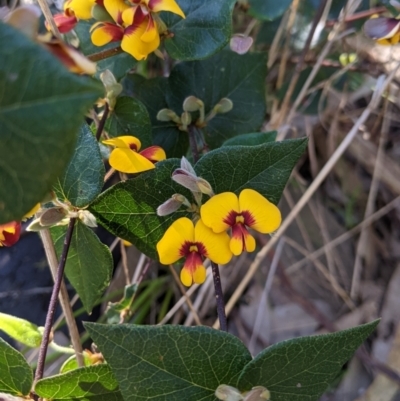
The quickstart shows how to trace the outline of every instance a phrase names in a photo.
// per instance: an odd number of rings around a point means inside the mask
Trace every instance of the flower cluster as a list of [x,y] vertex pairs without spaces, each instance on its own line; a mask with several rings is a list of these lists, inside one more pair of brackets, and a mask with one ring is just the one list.
[[98,21],[91,27],[91,39],[94,45],[103,46],[111,42],[121,42],[121,48],[138,60],[146,59],[148,55],[159,47],[161,34],[165,32],[165,26],[157,14],[162,11],[172,12],[185,19],[185,15],[175,0],[122,0],[67,0],[64,6],[64,13],[54,16],[60,32],[65,33],[72,29],[79,20],[87,20],[93,18]]
[[[182,168],[188,165],[187,160],[183,158],[180,168],[173,173],[172,179],[191,190],[197,203],[201,204],[201,193],[207,193],[211,198],[199,207],[199,219],[195,224],[187,217],[180,218],[171,225],[157,244],[158,255],[161,263],[170,264],[177,262],[180,258],[186,258],[180,276],[183,285],[189,286],[193,283],[201,284],[205,281],[206,273],[204,265],[204,259],[209,258],[213,263],[224,264],[229,262],[233,255],[240,255],[243,251],[252,252],[257,248],[255,239],[248,230],[249,228],[264,234],[273,233],[281,225],[281,214],[278,208],[255,190],[251,189],[243,189],[238,196],[234,193],[228,192],[213,195],[210,184],[202,178],[196,176],[194,170],[190,167]],[[188,206],[188,200],[176,193],[172,198],[159,207],[158,211],[159,215],[164,215],[163,211],[168,210],[171,214],[182,204]],[[196,207],[192,207],[190,211],[196,211]]]

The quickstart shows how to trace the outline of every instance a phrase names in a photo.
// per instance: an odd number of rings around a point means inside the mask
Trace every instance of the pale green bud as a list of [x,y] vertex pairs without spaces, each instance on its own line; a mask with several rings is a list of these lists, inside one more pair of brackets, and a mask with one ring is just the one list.
[[232,110],[233,108],[233,103],[230,99],[226,98],[222,98],[214,107],[214,112],[220,114],[226,113]]
[[191,114],[188,112],[186,111],[182,113],[181,117],[181,121],[182,125],[186,127],[191,124],[192,120]]
[[200,110],[200,108],[204,108],[204,104],[203,101],[194,96],[190,96],[186,98],[183,103],[183,110],[187,112],[194,112]]
[[180,123],[180,119],[177,114],[173,111],[169,109],[165,108],[166,109],[161,109],[157,114],[156,118],[160,121],[173,121],[177,123]]
[[243,397],[239,390],[231,386],[227,385],[221,385],[219,386],[218,386],[215,392],[215,396],[220,400],[225,401],[242,401]]

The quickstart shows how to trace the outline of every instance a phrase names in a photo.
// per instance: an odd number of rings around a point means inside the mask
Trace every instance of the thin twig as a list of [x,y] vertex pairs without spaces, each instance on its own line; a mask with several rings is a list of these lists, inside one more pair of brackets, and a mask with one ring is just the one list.
[[[72,345],[75,351],[78,366],[80,367],[84,366],[84,362],[82,354],[83,351],[80,339],[79,331],[77,327],[72,308],[73,302],[70,302],[67,288],[64,281],[63,281],[61,285],[59,296],[60,303],[70,335]],[[54,244],[49,230],[46,229],[39,232],[42,241],[46,256],[53,279],[54,283],[56,280],[58,267],[59,263],[54,246]]]
[[218,265],[211,260],[211,265],[213,277],[215,293],[215,297],[217,305],[217,312],[221,331],[228,331],[227,324],[227,318],[225,310],[225,304],[224,300],[220,274]]
[[346,232],[312,253],[307,255],[304,259],[299,260],[288,268],[288,273],[291,273],[295,271],[300,268],[310,260],[312,260],[321,256],[325,253],[327,249],[332,249],[360,232],[363,228],[368,226],[372,224],[379,219],[388,213],[400,204],[400,195],[386,205],[380,209],[372,215],[350,230]]
[[106,101],[102,117],[98,125],[96,133],[96,140],[99,141],[103,132],[104,128],[109,112],[109,106],[107,102]]
[[43,13],[47,23],[50,28],[52,33],[57,39],[62,40],[62,38],[58,28],[54,20],[54,18],[48,4],[46,0],[38,0],[38,3]]
[[[364,216],[365,219],[371,216],[374,211],[376,198],[377,196],[380,182],[382,161],[385,156],[385,146],[387,141],[387,137],[390,127],[390,121],[388,109],[390,104],[389,98],[391,98],[390,93],[385,100],[385,105],[383,113],[383,121],[381,129],[381,136],[379,142],[378,150],[369,193]],[[361,275],[363,264],[363,259],[362,257],[365,252],[361,251],[366,248],[366,246],[368,239],[368,235],[369,231],[365,228],[362,228],[360,236],[357,245],[355,261],[354,263],[352,280],[351,284],[350,297],[355,300],[359,292]]]
[[52,294],[49,305],[48,311],[46,317],[45,325],[38,359],[38,362],[35,374],[35,383],[43,377],[45,361],[51,332],[52,324],[56,308],[61,285],[62,285],[65,266],[71,242],[76,219],[71,217],[64,241],[63,250],[61,255],[57,272],[57,276],[54,285]]
[[[369,104],[335,152],[322,169],[318,175],[283,222],[281,226],[276,233],[266,245],[258,253],[243,279],[239,284],[226,306],[226,313],[229,314],[235,304],[244,291],[246,287],[264,259],[280,237],[292,223],[297,215],[326,178],[337,162],[351,143],[361,127],[373,111],[379,104],[381,97],[387,86],[391,81],[396,73],[400,64],[398,65],[385,80],[382,76],[378,79],[375,91]],[[212,327],[219,328],[219,323],[217,320]]]
[[120,247],[122,263],[122,266],[125,278],[125,285],[129,285],[130,283],[130,275],[128,265],[127,254],[125,246],[123,240],[120,240]]
[[114,56],[119,54],[123,52],[122,48],[119,46],[114,48],[113,48],[101,51],[102,52],[95,53],[87,56],[87,57],[90,61],[97,62]]
[[196,139],[196,134],[197,128],[192,124],[191,123],[188,127],[188,131],[190,147],[192,153],[194,164],[195,162],[196,164],[200,157]]

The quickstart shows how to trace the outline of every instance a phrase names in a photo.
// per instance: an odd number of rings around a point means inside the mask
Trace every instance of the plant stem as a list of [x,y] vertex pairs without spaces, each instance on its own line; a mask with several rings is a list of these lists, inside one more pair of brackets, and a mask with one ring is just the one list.
[[41,344],[40,347],[37,368],[35,374],[35,383],[43,377],[44,368],[46,355],[50,337],[53,320],[57,304],[58,297],[63,278],[64,270],[75,224],[76,219],[71,217],[68,227],[64,242],[63,250],[61,256],[53,289],[46,318],[45,326]]
[[96,140],[99,141],[101,137],[102,133],[104,129],[105,123],[107,119],[109,112],[109,107],[108,103],[105,103],[104,111],[101,119],[97,128],[96,135]]
[[119,54],[123,52],[122,48],[119,46],[114,48],[113,48],[101,51],[102,52],[95,53],[87,56],[87,58],[91,61],[95,62],[103,60]]
[[[78,365],[80,367],[84,366],[84,363],[82,353],[82,346],[80,340],[79,332],[77,327],[72,308],[73,303],[71,304],[66,286],[64,282],[62,282],[59,295],[59,299],[68,329],[72,345],[75,352]],[[56,281],[57,271],[59,262],[56,253],[51,235],[49,229],[40,230],[40,235],[47,260],[54,282]]]
[[215,292],[215,296],[217,305],[217,312],[220,325],[220,329],[227,332],[227,319],[225,311],[225,303],[224,301],[220,274],[218,264],[211,261],[211,264],[213,276]]
[[191,123],[188,127],[189,142],[190,144],[191,151],[193,158],[194,163],[198,163],[197,162],[199,159],[200,158],[196,140],[196,134],[197,128],[192,124]]

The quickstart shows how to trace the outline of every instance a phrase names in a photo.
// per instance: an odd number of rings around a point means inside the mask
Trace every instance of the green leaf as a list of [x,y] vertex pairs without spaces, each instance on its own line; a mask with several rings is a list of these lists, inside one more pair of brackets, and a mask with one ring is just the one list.
[[[77,360],[75,355],[72,355],[61,365],[59,373],[65,373],[72,370],[78,369],[79,367]],[[89,366],[93,365],[92,361],[90,358],[88,353],[84,350],[82,354],[84,363],[85,366]]]
[[18,220],[36,204],[41,201],[50,190],[56,179],[64,170],[72,154],[75,144],[78,131],[87,110],[102,93],[101,86],[90,78],[72,74],[52,55],[42,46],[29,40],[24,34],[6,24],[0,23],[0,42],[8,45],[0,47],[0,60],[8,60],[0,64],[0,216],[0,224],[9,221]]
[[180,157],[186,154],[189,145],[188,134],[179,130],[174,122],[164,122],[157,120],[156,116],[161,109],[168,108],[166,98],[166,94],[168,82],[166,78],[159,77],[151,79],[147,79],[137,74],[130,74],[122,82],[126,93],[140,100],[146,107],[149,114],[152,126],[153,143],[163,148],[169,158],[174,157]]
[[158,326],[114,325],[102,325],[90,323],[85,323],[86,328],[94,341],[102,352],[107,362],[110,366],[118,382],[125,401],[131,401],[139,399],[159,401],[200,401],[215,401],[214,393],[219,384],[235,385],[240,373],[245,365],[251,361],[251,356],[245,346],[235,337],[227,333],[206,327]]
[[165,40],[165,47],[168,53],[172,58],[182,60],[191,60],[202,59],[210,56],[225,46],[228,42],[231,36],[231,18],[235,0],[179,0],[178,2],[186,17],[184,20],[180,16],[170,13],[162,13],[162,18],[168,27],[168,30],[172,35]]
[[66,373],[39,380],[36,384],[35,391],[40,397],[55,401],[59,400],[84,401],[124,401],[118,388],[118,384],[107,363],[81,368]]
[[[84,224],[77,220],[74,230],[66,264],[65,273],[68,279],[79,295],[83,305],[89,314],[98,300],[108,286],[111,279],[113,268],[113,260],[109,248],[102,244],[94,232]],[[66,231],[65,227],[52,227],[51,232],[55,245],[58,257],[60,257],[62,250]]]
[[229,139],[222,144],[222,146],[240,146],[238,145],[247,146],[254,146],[259,145],[270,142],[275,142],[277,134],[276,130],[270,132],[250,133],[246,134],[242,134]]
[[32,386],[33,378],[32,371],[22,354],[21,354],[8,344],[4,340],[0,338],[0,392],[20,396],[28,395]]
[[292,2],[292,0],[282,0],[278,1],[274,0],[249,0],[250,9],[248,11],[249,14],[259,19],[264,20],[269,20],[271,21],[276,19],[283,15],[283,14],[288,8]]
[[8,314],[0,313],[0,329],[16,340],[32,348],[39,347],[41,343],[42,338],[42,334],[36,325],[24,319],[19,318]]
[[143,148],[147,147],[152,145],[151,129],[151,125],[148,113],[145,106],[138,100],[130,97],[122,96],[117,99],[117,102],[115,107],[106,123],[106,129],[111,137],[126,135],[131,135],[140,139]]
[[55,187],[58,197],[64,200],[68,200],[72,205],[80,208],[85,206],[95,199],[102,189],[104,182],[105,169],[97,141],[85,123],[81,128],[73,156],[64,174],[58,181]]
[[226,50],[206,60],[193,62],[185,62],[177,64],[172,71],[168,80],[169,84],[167,95],[168,108],[180,115],[183,110],[182,105],[186,97],[192,95],[202,100],[205,105],[205,112],[209,113],[216,104],[223,98],[229,98],[233,103],[233,108],[230,112],[216,115],[207,125],[205,129],[205,140],[210,148],[217,148],[227,139],[239,134],[257,131],[263,123],[266,108],[264,83],[267,70],[266,61],[264,54],[251,54],[239,55],[230,51]]
[[253,386],[265,386],[271,393],[271,400],[278,401],[317,401],[340,371],[343,365],[351,358],[353,354],[378,325],[379,320],[343,331],[324,335],[298,338],[279,343],[265,349],[245,367],[238,381],[238,388],[242,391],[250,390]]
[[172,180],[171,175],[174,170],[180,166],[180,161],[176,159],[169,159],[156,164],[155,169],[141,174],[136,178],[116,184],[97,198],[90,206],[90,210],[96,217],[98,222],[115,235],[131,242],[142,252],[154,259],[158,259],[156,248],[156,244],[173,221],[188,214],[183,209],[168,216],[161,217],[156,214],[156,208],[176,193],[182,193],[190,200],[191,195],[186,189]]
[[229,191],[238,194],[245,188],[250,188],[257,191],[273,203],[278,204],[285,186],[295,165],[307,147],[307,138],[301,138],[276,142],[272,142],[256,146],[241,146],[223,147],[210,152],[203,156],[195,166],[196,174],[208,180],[216,193]]

